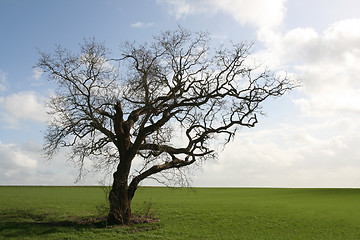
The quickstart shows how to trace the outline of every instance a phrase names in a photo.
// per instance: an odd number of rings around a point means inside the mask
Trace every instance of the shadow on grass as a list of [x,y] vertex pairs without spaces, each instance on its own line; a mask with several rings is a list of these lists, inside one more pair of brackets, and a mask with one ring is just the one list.
[[16,239],[29,238],[37,236],[59,233],[60,232],[73,232],[87,230],[92,229],[106,228],[106,218],[85,218],[69,217],[70,220],[62,220],[58,221],[49,219],[47,214],[37,214],[29,212],[23,211],[14,213],[0,213],[0,237],[7,238],[12,238]]
[[145,221],[139,216],[135,219],[133,224],[129,226],[107,226],[106,217],[73,217],[69,216],[66,220],[53,220],[49,214],[33,213],[29,211],[15,211],[17,212],[0,213],[0,239],[4,238],[6,239],[11,238],[15,239],[32,238],[42,236],[46,237],[46,236],[59,234],[72,235],[78,232],[84,232],[100,230],[112,229],[116,228],[117,233],[120,231],[127,234],[133,234],[139,232],[145,232],[155,230],[159,225],[155,223],[159,221],[154,219],[151,221]]

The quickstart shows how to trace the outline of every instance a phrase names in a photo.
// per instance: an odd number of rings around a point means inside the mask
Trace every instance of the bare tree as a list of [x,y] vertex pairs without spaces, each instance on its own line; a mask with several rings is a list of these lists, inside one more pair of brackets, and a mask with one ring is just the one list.
[[[91,159],[100,167],[115,166],[111,191],[109,195],[110,209],[108,216],[108,224],[128,224],[131,217],[131,201],[140,182],[146,178],[167,170],[177,169],[215,157],[216,145],[228,143],[240,127],[254,127],[258,121],[256,113],[261,113],[261,103],[270,97],[279,97],[296,86],[287,76],[280,77],[267,70],[246,63],[251,45],[243,44],[232,44],[230,49],[223,47],[211,51],[208,33],[193,33],[178,27],[176,31],[167,31],[155,37],[153,43],[140,45],[127,42],[121,46],[122,54],[118,59],[110,59],[105,45],[92,40],[83,42],[80,54],[74,54],[58,46],[54,54],[42,53],[37,66],[47,73],[50,79],[55,81],[58,87],[56,93],[51,96],[48,104],[52,118],[45,136],[45,151],[50,158],[60,147],[71,147],[72,153],[71,158],[83,165],[85,159]],[[132,162],[137,155],[143,162],[142,169],[136,171],[131,176]]]

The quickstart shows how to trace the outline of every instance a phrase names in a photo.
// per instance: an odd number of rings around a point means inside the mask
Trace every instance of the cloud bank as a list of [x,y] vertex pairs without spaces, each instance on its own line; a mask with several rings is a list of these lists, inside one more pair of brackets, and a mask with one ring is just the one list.
[[341,115],[349,113],[360,114],[359,98],[360,88],[359,74],[360,72],[360,47],[358,43],[360,42],[360,19],[348,19],[334,23],[321,33],[317,33],[313,28],[299,28],[291,30],[265,42],[268,48],[258,53],[258,56],[268,60],[272,67],[281,68],[287,68],[291,71],[296,72],[300,77],[303,83],[303,92],[305,96],[295,101],[296,105],[300,107],[305,115],[315,117],[319,117]]
[[1,142],[0,143],[0,165],[3,170],[6,169],[8,170],[21,168],[26,169],[33,169],[37,167],[37,160],[34,159],[26,153],[20,150],[16,145],[12,144],[5,144]]
[[20,128],[23,123],[28,122],[33,122],[44,123],[46,119],[46,113],[44,103],[44,99],[36,93],[31,91],[20,92],[11,94],[4,97],[0,97],[0,120],[5,128],[9,128],[16,129]]

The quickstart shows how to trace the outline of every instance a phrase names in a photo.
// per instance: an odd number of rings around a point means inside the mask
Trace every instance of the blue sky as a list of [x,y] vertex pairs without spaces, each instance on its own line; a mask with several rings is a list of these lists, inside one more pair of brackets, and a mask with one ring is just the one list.
[[[0,0],[0,185],[13,184],[72,185],[77,176],[77,170],[61,153],[49,163],[41,154],[42,134],[47,116],[43,105],[54,87],[41,72],[33,68],[39,56],[37,49],[52,52],[56,43],[75,51],[84,38],[94,38],[105,43],[115,57],[120,43],[127,40],[141,42],[150,40],[162,30],[175,29],[178,24],[193,31],[208,30],[215,44],[230,42],[251,41],[255,43],[253,57],[260,60],[275,72],[284,70],[302,80],[304,86],[280,99],[266,103],[263,107],[268,116],[263,117],[256,128],[244,130],[219,154],[219,161],[206,163],[199,169],[191,172],[192,186],[262,186],[285,187],[360,187],[360,151],[359,144],[360,120],[360,12],[360,2],[356,0],[251,0],[138,0],[134,1],[56,0],[52,1],[38,0]],[[89,174],[80,184],[90,185],[97,184],[102,176]],[[150,181],[143,184],[154,184]]]

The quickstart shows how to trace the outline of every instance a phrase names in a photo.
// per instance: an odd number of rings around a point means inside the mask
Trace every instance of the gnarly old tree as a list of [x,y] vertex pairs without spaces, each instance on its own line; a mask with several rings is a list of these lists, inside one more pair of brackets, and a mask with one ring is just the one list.
[[[256,113],[261,113],[261,103],[270,97],[279,97],[296,86],[287,76],[278,76],[257,66],[247,64],[250,46],[246,44],[233,44],[231,48],[220,47],[216,50],[211,50],[208,33],[193,33],[178,27],[178,30],[165,32],[155,37],[153,43],[140,45],[128,42],[121,45],[121,57],[112,60],[105,46],[93,40],[82,43],[80,54],[74,54],[59,46],[53,54],[42,53],[37,66],[47,73],[49,78],[57,84],[57,89],[48,102],[51,117],[45,137],[45,151],[50,158],[60,147],[70,147],[72,151],[70,158],[75,159],[83,166],[85,159],[90,159],[99,167],[116,166],[113,176],[113,184],[109,195],[110,209],[108,216],[108,224],[128,224],[131,217],[131,201],[140,182],[144,179],[164,171],[179,169],[197,162],[202,162],[215,156],[216,145],[229,142],[240,127],[254,127],[258,121]],[[141,170],[134,171],[132,164],[135,157],[141,158],[143,162]]]

